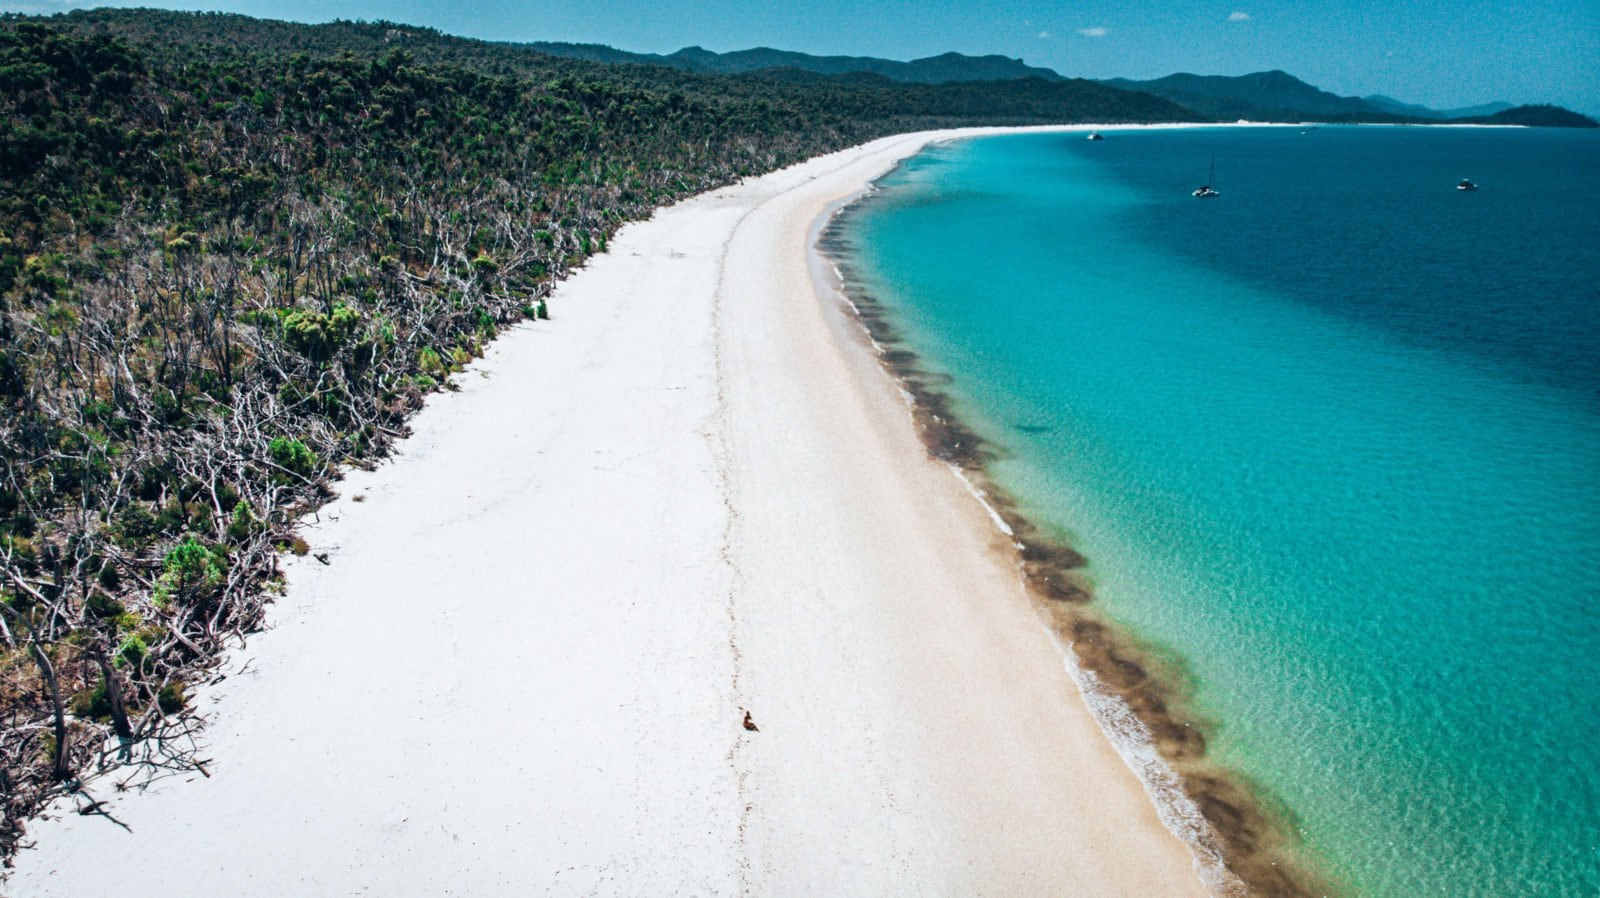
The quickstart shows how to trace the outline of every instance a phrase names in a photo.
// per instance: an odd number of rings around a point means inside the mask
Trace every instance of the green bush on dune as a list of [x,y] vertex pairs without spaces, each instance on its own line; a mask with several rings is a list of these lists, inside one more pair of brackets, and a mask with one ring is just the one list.
[[90,10],[46,19],[0,14],[0,462],[0,663],[9,674],[0,701],[12,739],[0,747],[0,857],[14,849],[24,820],[69,783],[96,772],[105,717],[129,739],[151,735],[184,707],[183,681],[213,662],[226,635],[254,629],[278,579],[278,550],[311,551],[293,531],[295,516],[327,499],[334,470],[384,454],[422,402],[509,323],[547,320],[550,285],[607,244],[616,228],[664,203],[887,133],[945,124],[1174,118],[1171,104],[1082,82],[944,85],[717,76],[576,61],[381,22],[312,26],[150,10]]

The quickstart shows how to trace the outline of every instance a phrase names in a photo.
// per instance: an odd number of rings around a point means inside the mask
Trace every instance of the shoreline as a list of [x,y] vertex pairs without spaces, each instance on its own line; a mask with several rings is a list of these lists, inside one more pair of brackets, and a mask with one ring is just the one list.
[[[1020,581],[987,509],[908,428],[903,397],[837,302],[821,302],[810,274],[812,230],[824,213],[929,141],[1022,129],[967,129],[889,137],[690,199],[620,231],[607,252],[555,288],[550,327],[512,329],[421,413],[396,456],[373,472],[350,472],[305,535],[332,563],[286,558],[289,590],[211,684],[196,690],[207,771],[175,771],[123,792],[107,776],[88,791],[121,826],[62,804],[33,826],[8,886],[23,894],[223,892],[229,894],[632,892],[772,893],[1011,892],[1148,895],[1201,894],[1192,859],[1094,719]],[[91,858],[141,857],[137,879]]]
[[[930,456],[944,462],[1014,547],[1012,562],[1020,573],[1048,631],[1105,736],[1141,782],[1166,826],[1189,847],[1208,889],[1219,895],[1258,893],[1288,896],[1326,894],[1329,888],[1294,849],[1293,822],[1284,813],[1269,811],[1255,788],[1237,772],[1209,762],[1206,752],[1207,721],[1191,709],[1182,676],[1157,650],[1138,641],[1097,608],[1092,587],[1079,574],[1089,561],[1068,543],[1049,534],[1019,510],[1019,501],[990,477],[985,466],[996,457],[992,443],[960,421],[941,385],[949,375],[928,370],[888,320],[881,306],[854,277],[847,234],[851,221],[879,193],[878,183],[893,174],[904,160],[849,200],[830,210],[814,234],[812,251],[829,269],[826,283],[818,283],[819,301],[836,301],[849,310],[888,375],[899,385],[918,433]],[[1223,127],[1256,126],[1245,122]]]

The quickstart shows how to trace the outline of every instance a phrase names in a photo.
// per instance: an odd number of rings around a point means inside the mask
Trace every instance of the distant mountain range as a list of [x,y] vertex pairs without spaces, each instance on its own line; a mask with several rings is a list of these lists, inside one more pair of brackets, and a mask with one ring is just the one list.
[[664,66],[702,73],[737,74],[782,69],[793,69],[826,75],[865,73],[879,75],[894,81],[929,84],[954,82],[1011,80],[1032,77],[1050,81],[1067,80],[1049,68],[1028,66],[1020,60],[997,55],[968,56],[953,52],[906,62],[872,57],[820,56],[763,47],[719,54],[694,45],[666,55],[631,53],[603,45],[541,42],[522,45],[551,55],[610,63],[627,63]]
[[[1213,120],[1430,123],[1442,121],[1572,127],[1598,127],[1595,121],[1556,106],[1517,106],[1502,101],[1444,111],[1383,96],[1343,97],[1320,89],[1278,69],[1240,76],[1208,76],[1180,73],[1153,80],[1107,79],[1099,83],[1121,89],[1151,94]],[[604,45],[540,42],[521,45],[551,55],[600,62],[660,66],[710,74],[755,74],[787,80],[807,80],[807,76],[875,76],[892,81],[928,84],[1026,79],[1069,80],[1051,69],[1027,65],[1021,60],[997,55],[969,56],[954,52],[905,62],[872,57],[822,56],[765,48],[719,53],[695,46],[667,54],[630,53]]]
[[1101,83],[1129,90],[1143,91],[1168,100],[1210,118],[1226,121],[1243,119],[1254,121],[1440,122],[1444,121],[1511,124],[1545,124],[1586,127],[1587,119],[1558,107],[1538,106],[1518,107],[1502,101],[1461,108],[1440,110],[1383,96],[1347,97],[1324,91],[1278,69],[1239,76],[1205,76],[1181,73],[1154,80],[1107,79]]
[[1210,118],[1221,120],[1247,119],[1252,121],[1293,120],[1312,117],[1319,120],[1369,117],[1375,114],[1387,120],[1395,116],[1356,97],[1341,97],[1317,88],[1283,71],[1276,70],[1239,76],[1206,76],[1180,73],[1153,80],[1108,79],[1104,83],[1124,89],[1148,92],[1182,105]]
[[1491,115],[1515,108],[1515,104],[1499,101],[1472,106],[1441,110],[1436,110],[1422,105],[1406,103],[1383,95],[1371,95],[1361,98],[1369,104],[1383,110],[1398,115],[1440,119],[1465,118]]

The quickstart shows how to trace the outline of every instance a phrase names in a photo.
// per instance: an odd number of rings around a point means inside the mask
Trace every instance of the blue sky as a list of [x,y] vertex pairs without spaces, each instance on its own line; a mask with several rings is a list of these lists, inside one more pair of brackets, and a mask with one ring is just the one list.
[[871,55],[905,59],[952,50],[973,54],[1000,53],[1076,76],[1150,78],[1181,71],[1233,75],[1278,67],[1339,94],[1385,93],[1402,100],[1446,108],[1500,99],[1515,103],[1552,102],[1600,115],[1600,0],[1487,0],[1164,0],[1140,4],[1103,0],[1070,3],[1023,0],[1001,4],[944,0],[819,0],[806,3],[761,0],[277,0],[0,0],[0,11],[50,12],[96,5],[212,9],[291,20],[380,19],[433,26],[449,33],[498,40],[556,40],[603,43],[634,51],[667,52],[692,43],[722,51],[765,45],[822,54]]

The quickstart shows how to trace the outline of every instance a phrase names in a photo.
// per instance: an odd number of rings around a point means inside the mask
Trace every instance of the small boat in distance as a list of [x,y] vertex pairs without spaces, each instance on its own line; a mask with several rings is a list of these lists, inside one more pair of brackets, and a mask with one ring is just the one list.
[[1096,131],[1092,131],[1087,135],[1086,139],[1090,141],[1099,141],[1104,139],[1100,133]]
[[1456,186],[1457,191],[1474,191],[1478,189],[1477,185],[1469,179],[1463,178]]
[[1192,196],[1199,198],[1212,198],[1220,196],[1220,192],[1214,189],[1210,184],[1215,181],[1214,174],[1214,157],[1211,162],[1210,171],[1207,183],[1192,192]]

